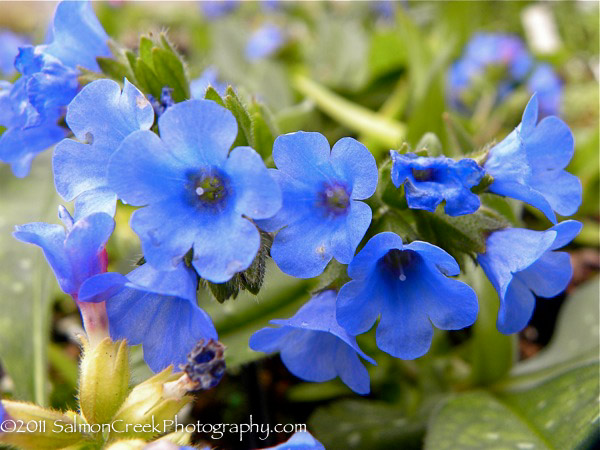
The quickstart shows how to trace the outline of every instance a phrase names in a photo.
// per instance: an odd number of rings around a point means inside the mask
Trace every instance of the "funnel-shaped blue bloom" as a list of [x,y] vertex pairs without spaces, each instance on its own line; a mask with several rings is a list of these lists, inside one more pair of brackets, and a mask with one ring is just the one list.
[[44,45],[21,47],[18,55],[15,60],[15,66],[22,76],[11,87],[4,86],[0,94],[0,125],[5,127],[6,131],[0,137],[0,160],[10,164],[14,174],[20,178],[28,174],[31,162],[35,155],[64,138],[66,134],[57,124],[67,105],[78,92],[78,65],[93,70],[100,70],[95,59],[99,56],[111,56],[107,43],[109,39],[96,17],[89,1],[63,1],[57,7],[54,18],[52,32],[52,42]]
[[325,447],[318,441],[307,431],[300,431],[293,434],[287,441],[273,447],[268,447],[270,448],[264,450],[325,450]]
[[67,202],[76,199],[77,203],[86,205],[92,210],[105,212],[114,215],[117,195],[107,185],[107,169],[109,158],[117,149],[123,139],[134,131],[151,129],[154,119],[154,113],[150,103],[139,90],[125,79],[123,90],[113,80],[100,80],[90,83],[81,90],[68,106],[66,118],[67,123],[77,139],[65,139],[56,146],[53,161],[55,184],[58,192]]
[[486,252],[477,256],[479,263],[497,291],[500,299],[500,306],[497,323],[498,330],[505,334],[520,332],[527,324],[533,313],[535,305],[535,296],[550,298],[560,294],[567,286],[572,276],[572,269],[568,253],[554,251],[568,244],[581,231],[581,223],[569,219],[545,231],[512,228],[493,232],[486,241]]
[[573,156],[574,148],[574,139],[569,127],[560,119],[554,116],[547,117],[538,123],[538,98],[534,94],[525,109],[521,124],[502,141],[491,149],[483,168],[495,179],[489,188],[491,192],[523,201],[541,210],[552,223],[557,223],[555,211],[564,216],[572,215],[576,212],[582,201],[582,187],[578,178],[564,170]]
[[62,290],[76,299],[81,284],[92,276],[106,271],[106,259],[105,246],[114,228],[114,221],[111,216],[104,213],[97,213],[74,220],[64,207],[59,207],[59,216],[64,223],[65,227],[56,224],[40,223],[31,223],[15,227],[14,237],[19,240],[36,245],[42,248],[45,256],[54,273]]
[[303,306],[292,318],[284,320],[272,320],[270,323],[281,326],[277,328],[265,328],[258,331],[250,338],[249,345],[253,350],[269,353],[279,351],[282,361],[289,371],[298,377],[308,381],[319,382],[327,381],[339,376],[344,383],[359,394],[367,394],[370,390],[368,372],[359,360],[358,355],[374,364],[373,360],[362,352],[354,338],[338,325],[335,316],[335,307],[336,291],[328,290],[316,295]]
[[259,222],[259,226],[267,231],[279,231],[274,240],[271,250],[271,256],[282,271],[296,277],[308,278],[320,275],[333,257],[344,265],[350,262],[359,243],[370,225],[372,216],[370,207],[361,201],[374,194],[377,184],[378,173],[375,160],[367,148],[352,138],[341,138],[331,150],[328,141],[322,134],[314,132],[297,132],[279,136],[274,142],[273,157],[278,170],[270,170],[282,189],[283,206],[276,216],[269,220]]
[[475,292],[466,284],[445,275],[459,275],[460,269],[454,258],[441,249],[426,242],[416,241],[404,246],[400,237],[392,232],[384,232],[372,237],[348,266],[348,275],[353,279],[341,288],[338,296],[337,320],[350,334],[357,335],[370,329],[380,314],[381,319],[377,328],[376,339],[379,348],[395,357],[406,359],[413,359],[424,355],[429,349],[433,334],[433,325],[444,330],[457,330],[473,325],[479,309]]
[[131,221],[132,229],[139,235],[146,260],[158,270],[174,270],[189,250],[193,247],[193,265],[201,277],[216,283],[222,283],[250,266],[260,246],[260,233],[250,219],[262,219],[272,217],[281,206],[281,194],[278,185],[271,177],[258,153],[248,147],[238,147],[229,152],[237,134],[237,123],[231,112],[209,100],[190,100],[173,105],[158,118],[159,137],[151,131],[137,131],[127,136],[110,159],[108,166],[108,185],[121,199],[135,206],[147,206],[134,212]]
[[198,307],[196,301],[197,277],[193,270],[188,268],[181,262],[174,270],[163,272],[154,270],[149,264],[145,264],[125,276],[115,273],[105,273],[88,279],[82,286],[79,293],[79,300],[85,302],[98,302],[105,301],[110,334],[113,339],[126,339],[129,345],[142,344],[145,361],[153,371],[158,372],[173,364],[176,371],[187,362],[187,356],[201,339],[217,339],[217,333],[208,315]]
[[434,211],[441,202],[445,200],[445,212],[449,215],[454,216],[473,213],[480,207],[480,198],[469,190],[480,182],[484,175],[484,171],[473,159],[463,159],[458,162],[444,156],[436,157],[428,157],[418,156],[414,153],[400,154],[394,151],[390,151],[393,164],[391,173],[392,181],[396,187],[404,186],[408,208]]

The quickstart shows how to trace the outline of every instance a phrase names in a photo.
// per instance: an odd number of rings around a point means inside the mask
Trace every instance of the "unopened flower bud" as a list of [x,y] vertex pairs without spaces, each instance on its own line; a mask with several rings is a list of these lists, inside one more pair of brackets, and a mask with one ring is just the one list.
[[113,342],[109,338],[105,338],[99,344],[92,348],[87,341],[83,340],[83,356],[81,364],[80,393],[79,391],[81,411],[88,423],[99,424],[109,423],[112,418],[122,404],[128,394],[130,372],[129,367],[127,346],[124,340]]

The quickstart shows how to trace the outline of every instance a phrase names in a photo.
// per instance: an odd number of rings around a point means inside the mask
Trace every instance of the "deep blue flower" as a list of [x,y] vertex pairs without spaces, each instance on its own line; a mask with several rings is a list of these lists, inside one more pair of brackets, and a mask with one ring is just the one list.
[[56,125],[66,106],[76,94],[78,87],[77,76],[79,75],[78,66],[93,70],[100,70],[95,59],[99,56],[110,56],[110,51],[107,45],[108,38],[97,19],[89,2],[80,2],[67,1],[59,3],[54,17],[51,43],[43,45],[21,47],[18,55],[15,60],[15,66],[22,76],[11,86],[3,85],[0,94],[0,105],[3,110],[0,114],[0,125],[7,129],[0,138],[0,160],[9,163],[15,175],[21,177],[28,175],[30,165],[35,155],[64,138],[67,133]]
[[538,125],[538,100],[534,94],[525,109],[521,124],[502,141],[491,149],[484,168],[494,179],[489,188],[491,192],[523,201],[541,210],[550,221],[557,223],[555,211],[564,216],[572,215],[576,212],[582,200],[582,187],[578,178],[564,170],[573,156],[574,148],[574,139],[568,126],[560,119],[554,116],[546,117]]
[[540,64],[532,73],[527,83],[528,89],[532,94],[537,93],[537,97],[539,102],[540,114],[543,117],[551,115],[559,115],[561,110],[562,101],[563,85],[562,81],[552,67],[548,64]]
[[281,360],[291,373],[304,380],[315,382],[323,382],[339,377],[346,385],[359,394],[367,394],[370,390],[368,373],[358,356],[374,364],[373,360],[362,352],[355,339],[339,326],[335,318],[336,306],[336,291],[328,290],[317,294],[301,307],[293,317],[284,320],[280,319],[269,321],[274,324],[280,328],[264,328],[256,332],[249,340],[249,345],[253,350],[267,353],[280,352]]
[[108,185],[106,175],[109,158],[116,150],[123,139],[134,131],[151,129],[154,119],[153,109],[150,103],[139,90],[125,79],[123,92],[117,82],[110,80],[98,80],[86,85],[68,106],[66,121],[78,140],[64,139],[56,147],[53,159],[53,166],[56,189],[65,200],[87,205],[90,211],[100,211],[115,215],[116,195]]
[[328,141],[322,134],[314,132],[298,132],[279,136],[275,141],[273,148],[274,161],[279,170],[270,171],[281,187],[283,198],[283,206],[276,216],[269,220],[258,223],[266,231],[279,231],[274,240],[270,254],[281,270],[295,277],[308,278],[320,275],[333,257],[344,265],[350,262],[359,243],[370,225],[372,215],[370,207],[361,201],[370,197],[376,190],[378,174],[375,160],[367,148],[352,138],[339,139],[331,151]]
[[110,336],[115,340],[126,339],[129,345],[142,344],[145,361],[154,372],[159,372],[173,363],[175,370],[180,370],[187,360],[187,356],[201,339],[217,339],[217,333],[209,317],[196,303],[197,276],[192,269],[188,268],[181,261],[174,270],[163,272],[153,269],[149,264],[145,264],[124,276],[117,273],[104,273],[88,279],[82,286],[79,293],[79,300],[85,302],[106,302],[106,310],[108,315]]
[[377,328],[376,339],[379,348],[395,357],[406,359],[413,359],[424,355],[429,349],[433,334],[433,325],[442,330],[457,330],[472,325],[476,319],[478,308],[475,292],[466,284],[446,276],[459,275],[460,269],[454,258],[443,250],[429,243],[416,241],[404,246],[400,237],[392,232],[384,232],[372,237],[348,266],[348,275],[353,279],[341,288],[337,302],[337,321],[350,334],[357,335],[370,329],[380,314],[381,319]]
[[533,61],[531,56],[521,39],[516,35],[497,33],[477,33],[467,44],[461,58],[452,65],[447,74],[447,83],[450,102],[456,109],[468,109],[471,105],[465,105],[463,101],[464,93],[470,89],[478,78],[485,76],[487,70],[491,67],[505,67],[506,72],[497,87],[498,100],[500,100],[513,89],[514,85],[522,81],[531,69]]
[[391,173],[392,181],[396,187],[404,186],[407,203],[410,208],[434,211],[441,202],[445,200],[445,212],[449,215],[454,216],[473,213],[480,207],[480,198],[469,189],[478,185],[486,172],[472,159],[463,159],[458,162],[444,156],[434,157],[428,157],[418,156],[413,153],[401,154],[394,151],[390,151],[393,164]]
[[191,382],[195,383],[195,391],[200,390],[207,390],[213,388],[220,382],[226,371],[225,356],[224,358],[225,347],[222,343],[214,339],[205,340],[201,339],[195,346],[187,356],[187,360],[183,369]]
[[29,45],[30,41],[28,37],[14,33],[8,30],[2,30],[0,33],[0,74],[7,76],[11,76],[15,73],[14,60],[18,53],[18,48],[21,46]]
[[266,58],[274,54],[282,47],[285,42],[285,35],[281,28],[271,23],[268,23],[263,25],[252,33],[247,43],[245,50],[246,58],[250,61],[255,61]]
[[307,431],[301,431],[293,434],[287,441],[273,447],[267,448],[270,450],[325,450],[325,447],[318,441]]
[[75,215],[75,221],[62,205],[59,209],[59,217],[63,222],[65,226],[38,222],[17,226],[13,235],[18,240],[36,245],[42,248],[45,256],[55,275],[62,290],[76,299],[81,284],[87,279],[94,275],[105,272],[107,263],[106,259],[105,246],[114,228],[114,221],[111,216],[104,213],[97,213],[82,217]]
[[250,147],[238,147],[229,152],[237,134],[237,122],[231,112],[209,100],[190,100],[170,106],[158,120],[159,137],[151,131],[137,131],[127,136],[110,159],[108,167],[108,185],[121,199],[135,206],[149,205],[134,212],[131,221],[132,229],[139,235],[146,260],[158,270],[173,270],[193,246],[193,264],[201,277],[216,283],[226,282],[236,273],[249,268],[260,246],[260,232],[249,219],[260,219],[272,217],[281,206],[281,194],[277,184],[270,176],[260,156]]
[[215,66],[208,66],[199,77],[190,82],[191,97],[197,99],[204,99],[207,88],[211,85],[221,96],[225,96],[227,84],[219,80],[219,73]]
[[567,286],[572,276],[572,269],[568,253],[554,251],[568,244],[581,231],[581,223],[569,219],[545,231],[511,228],[494,232],[487,238],[485,254],[479,254],[477,260],[497,291],[500,299],[500,307],[496,326],[501,333],[508,334],[519,332],[526,326],[533,313],[535,305],[535,296],[549,298],[559,295]]
[[205,17],[209,20],[213,20],[217,18],[221,17],[231,12],[239,6],[239,0],[201,0],[199,4],[202,12]]

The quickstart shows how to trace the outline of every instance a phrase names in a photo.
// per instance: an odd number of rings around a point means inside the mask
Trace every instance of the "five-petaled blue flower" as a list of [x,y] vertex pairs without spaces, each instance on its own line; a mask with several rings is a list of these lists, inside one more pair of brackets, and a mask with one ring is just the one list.
[[146,260],[158,270],[174,270],[189,250],[193,247],[193,265],[201,277],[216,283],[222,283],[250,266],[260,247],[260,234],[251,219],[264,219],[273,216],[281,206],[281,193],[277,184],[269,174],[260,156],[251,147],[238,147],[229,152],[237,134],[237,122],[232,113],[210,100],[190,100],[170,106],[158,120],[159,137],[151,131],[137,131],[127,136],[110,159],[108,166],[108,185],[121,199],[135,206],[147,206],[134,212],[130,226],[139,235]]
[[263,450],[325,450],[325,447],[318,441],[307,431],[300,431],[293,434],[287,441],[275,446]]
[[273,24],[268,23],[263,25],[252,33],[247,43],[245,50],[246,58],[250,61],[257,61],[269,57],[279,50],[285,42],[285,36],[281,28]]
[[239,6],[239,0],[201,0],[199,4],[203,14],[208,20],[216,19],[229,13]]
[[463,159],[458,162],[444,156],[434,157],[428,157],[418,156],[413,153],[401,154],[394,151],[390,151],[393,164],[391,173],[392,181],[396,187],[404,186],[407,203],[410,208],[434,211],[441,202],[445,200],[445,212],[449,215],[454,216],[473,213],[480,207],[480,198],[469,190],[480,182],[484,175],[484,171],[473,159]]
[[386,232],[374,235],[348,266],[348,275],[353,279],[341,288],[337,301],[337,320],[352,336],[364,333],[372,327],[380,314],[381,319],[377,328],[376,339],[379,348],[395,357],[406,359],[413,359],[424,355],[429,349],[433,334],[433,325],[444,330],[458,330],[472,325],[476,319],[478,308],[476,294],[468,285],[444,275],[459,275],[460,269],[454,258],[440,248],[425,242],[415,241],[403,246],[401,237],[393,233]]
[[14,33],[8,30],[2,30],[0,33],[0,75],[4,75],[5,77],[12,76],[15,72],[14,61],[19,51],[19,47],[29,45],[30,41],[28,37]]
[[500,299],[500,307],[496,326],[501,333],[508,334],[519,332],[526,326],[533,313],[535,305],[535,296],[549,298],[560,294],[567,286],[572,276],[572,269],[568,253],[554,251],[568,244],[581,231],[581,223],[573,220],[567,220],[545,231],[511,228],[493,232],[487,239],[485,253],[478,255],[477,260],[497,291]]
[[358,245],[371,223],[372,213],[370,207],[361,201],[370,197],[375,192],[378,176],[377,166],[374,158],[365,146],[351,138],[342,138],[331,149],[327,140],[322,134],[315,132],[297,132],[280,136],[274,141],[273,158],[278,170],[271,169],[271,173],[281,187],[283,198],[283,206],[276,216],[269,220],[259,222],[259,226],[267,231],[279,231],[275,237],[271,250],[271,256],[282,271],[295,277],[308,278],[320,275],[333,257],[344,265],[350,262]]
[[527,83],[528,89],[532,94],[537,93],[537,97],[539,102],[540,114],[543,117],[551,115],[559,115],[561,111],[562,101],[563,85],[562,81],[552,67],[548,64],[540,64],[533,72],[529,78]]
[[36,245],[42,248],[45,256],[55,275],[62,290],[77,300],[79,288],[83,282],[94,275],[105,272],[107,264],[105,246],[114,228],[114,220],[107,214],[99,212],[83,217],[76,214],[75,221],[62,205],[59,209],[59,216],[65,226],[38,222],[17,226],[13,235],[18,240]]
[[373,360],[362,352],[358,346],[354,337],[349,335],[336,321],[336,291],[328,290],[316,295],[300,308],[296,314],[289,319],[270,320],[272,324],[281,326],[277,328],[265,328],[258,331],[250,338],[249,345],[253,350],[269,353],[279,351],[282,361],[291,373],[304,380],[315,382],[327,381],[339,376],[344,383],[359,394],[367,394],[370,390],[369,374],[357,355],[374,364]]
[[54,178],[57,191],[67,202],[76,199],[77,205],[86,205],[89,211],[101,211],[114,215],[116,202],[116,194],[107,184],[107,169],[109,158],[116,150],[123,139],[134,131],[151,129],[154,119],[153,109],[150,103],[139,90],[125,79],[122,92],[118,83],[106,79],[93,82],[83,88],[70,104],[67,111],[66,121],[78,140],[64,139],[56,147],[53,159]]
[[106,309],[109,321],[110,336],[114,339],[126,339],[129,345],[142,344],[145,361],[154,372],[159,372],[173,363],[176,371],[187,362],[187,356],[201,339],[217,339],[217,334],[209,316],[196,305],[196,293],[198,280],[194,271],[181,262],[174,270],[163,272],[153,269],[149,264],[145,264],[124,276],[117,273],[104,273],[88,279],[82,286],[79,293],[80,302],[106,302]]
[[107,43],[109,39],[96,17],[90,2],[64,1],[59,4],[54,17],[51,43],[43,45],[21,47],[18,55],[15,60],[15,66],[22,76],[11,86],[6,84],[0,87],[0,125],[7,129],[0,137],[0,160],[10,164],[14,174],[19,177],[27,176],[33,158],[40,152],[64,138],[67,133],[56,124],[64,113],[64,109],[77,93],[78,85],[79,65],[88,69],[100,71],[96,61],[97,56],[111,56]]
[[523,201],[541,210],[552,223],[557,223],[555,211],[564,216],[572,215],[576,212],[582,200],[582,187],[578,178],[564,170],[573,156],[574,148],[574,139],[568,126],[560,119],[554,116],[546,117],[537,125],[538,111],[538,102],[535,94],[525,108],[521,124],[502,141],[491,149],[487,160],[484,165],[485,170],[494,178],[489,188],[491,192]]

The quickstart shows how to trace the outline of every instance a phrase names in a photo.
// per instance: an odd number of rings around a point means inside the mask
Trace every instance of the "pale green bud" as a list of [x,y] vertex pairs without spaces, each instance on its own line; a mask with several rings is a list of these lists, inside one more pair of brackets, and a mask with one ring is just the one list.
[[156,375],[140,384],[133,389],[113,419],[113,426],[116,431],[113,437],[124,438],[130,436],[140,438],[149,439],[166,431],[162,428],[165,421],[172,421],[175,416],[192,398],[184,394],[175,396],[165,391],[165,384],[175,381],[181,377],[181,373],[173,373],[171,366]]
[[128,393],[130,372],[129,367],[127,346],[124,340],[113,342],[109,338],[105,338],[92,348],[87,341],[83,340],[83,356],[81,364],[81,371],[79,391],[79,396],[81,411],[87,422],[94,424],[104,424],[109,423],[119,408],[123,403]]
[[0,432],[0,444],[5,444],[26,450],[30,449],[34,450],[53,449],[71,447],[77,448],[79,444],[91,444],[93,437],[80,432],[77,426],[77,417],[81,423],[82,418],[73,413],[63,413],[44,408],[33,404],[22,402],[3,400],[2,404],[9,417],[2,425],[2,432]]

